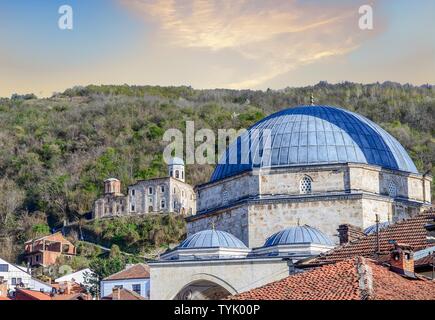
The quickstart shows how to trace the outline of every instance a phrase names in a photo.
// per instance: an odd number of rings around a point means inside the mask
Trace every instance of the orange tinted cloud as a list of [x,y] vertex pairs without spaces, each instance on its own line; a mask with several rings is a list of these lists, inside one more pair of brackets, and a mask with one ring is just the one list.
[[232,50],[253,66],[248,70],[241,70],[239,74],[227,82],[218,85],[236,88],[246,88],[260,86],[269,80],[301,66],[327,58],[342,56],[356,49],[368,37],[373,36],[373,32],[359,32],[358,27],[358,11],[361,1],[348,1],[344,4],[325,5],[293,0],[272,1],[256,0],[185,0],[181,1],[171,0],[118,0],[133,12],[140,15],[148,22],[153,22],[157,27],[157,33],[153,41],[165,42],[174,48],[196,48],[213,52],[221,50]]

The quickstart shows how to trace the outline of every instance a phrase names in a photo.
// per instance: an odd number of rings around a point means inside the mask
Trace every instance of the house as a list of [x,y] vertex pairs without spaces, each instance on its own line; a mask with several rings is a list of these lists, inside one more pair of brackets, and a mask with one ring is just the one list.
[[374,260],[360,256],[346,259],[308,271],[289,276],[282,280],[230,297],[233,300],[435,300],[435,282],[414,274],[412,254],[408,251],[408,245],[396,244],[390,255],[389,264],[381,264]]
[[31,267],[46,266],[52,265],[56,263],[57,258],[63,255],[66,256],[72,256],[76,255],[76,249],[74,245],[63,236],[61,232],[58,232],[51,235],[46,236],[36,239],[25,242],[25,256],[28,263]]
[[81,285],[85,284],[85,279],[87,275],[92,276],[92,272],[89,268],[85,268],[85,269],[80,270],[63,276],[56,279],[55,278],[55,283],[59,283],[67,281],[68,282],[73,282]]
[[[150,273],[148,265],[140,263],[133,265],[128,265],[125,269],[106,278],[101,281],[100,286],[100,294],[103,299],[113,294],[113,288],[126,289],[131,291],[144,298],[149,299],[150,293]],[[125,291],[121,291],[121,295],[125,296]]]
[[46,283],[32,277],[30,273],[24,268],[8,262],[0,258],[0,282],[2,281],[6,283],[6,287],[8,291],[13,292],[17,286],[22,288],[26,288],[38,291],[51,292],[52,286]]
[[148,300],[135,292],[124,288],[114,287],[113,287],[112,292],[113,293],[101,299],[103,300]]

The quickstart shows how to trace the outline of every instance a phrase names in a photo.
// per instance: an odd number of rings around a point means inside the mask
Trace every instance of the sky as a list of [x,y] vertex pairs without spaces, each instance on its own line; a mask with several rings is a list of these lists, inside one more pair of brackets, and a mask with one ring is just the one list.
[[[0,97],[8,97],[15,93],[32,93],[44,97],[77,85],[100,84],[159,85],[189,85],[195,88],[271,89],[312,85],[324,80],[333,83],[348,81],[366,83],[389,81],[419,85],[428,83],[435,84],[435,0],[170,0],[1,0],[0,5]],[[61,5],[69,5],[73,11],[73,30],[59,29],[58,22],[62,15],[58,12]],[[370,5],[373,9],[373,30],[359,29],[361,5]]]

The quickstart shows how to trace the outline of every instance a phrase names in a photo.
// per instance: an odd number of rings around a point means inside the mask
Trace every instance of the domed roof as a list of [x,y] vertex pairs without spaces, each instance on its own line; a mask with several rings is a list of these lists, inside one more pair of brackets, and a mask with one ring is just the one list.
[[[325,106],[300,106],[280,111],[271,115],[255,124],[233,142],[221,158],[212,175],[211,182],[235,175],[242,172],[262,167],[275,167],[322,164],[349,163],[358,163],[376,165],[386,168],[414,173],[418,172],[413,162],[405,150],[397,140],[379,126],[361,115],[337,107]],[[270,129],[270,148],[262,149],[267,143],[261,143],[264,129]]]
[[243,242],[231,234],[223,231],[215,230],[204,230],[194,234],[190,236],[179,245],[178,248],[211,248],[215,247],[228,248],[234,248],[245,249],[247,248]]
[[[367,235],[369,235],[376,232],[376,224],[370,226],[364,230],[364,233]],[[379,224],[379,230],[382,230],[386,228],[392,224],[388,221],[380,223]]]
[[329,246],[333,246],[334,244],[330,238],[322,232],[315,228],[306,225],[302,226],[295,226],[285,229],[274,234],[267,239],[263,247],[269,247],[277,245],[288,245],[295,244],[308,243],[324,245]]
[[182,159],[178,157],[174,157],[172,158],[171,158],[168,164],[169,165],[184,165],[184,163],[183,159]]

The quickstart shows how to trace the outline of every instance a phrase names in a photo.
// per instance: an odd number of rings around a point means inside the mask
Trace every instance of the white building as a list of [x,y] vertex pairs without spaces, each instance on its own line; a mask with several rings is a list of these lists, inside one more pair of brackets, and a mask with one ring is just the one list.
[[249,249],[238,239],[227,232],[215,230],[203,230],[189,237],[173,250],[167,252],[157,261],[149,262],[151,274],[151,299],[156,300],[166,299],[187,300],[220,299],[232,294],[240,293],[286,277],[295,272],[294,264],[299,260],[313,257],[334,247],[332,240],[317,229],[307,226],[293,226],[271,235],[261,247]]
[[15,287],[20,286],[20,287],[36,291],[43,291],[48,293],[52,291],[53,287],[43,282],[32,277],[30,273],[24,268],[8,262],[0,258],[0,280],[7,282],[7,289],[12,292],[15,291]]
[[67,282],[74,282],[78,284],[85,284],[85,280],[87,275],[92,277],[93,273],[89,268],[86,268],[63,276],[56,279],[55,280],[56,283]]
[[145,298],[149,299],[150,295],[150,276],[149,269],[148,265],[139,263],[141,264],[129,265],[125,269],[106,278],[101,281],[100,286],[100,296],[103,298],[108,296],[112,294],[114,288],[125,289],[134,292],[139,295]]

